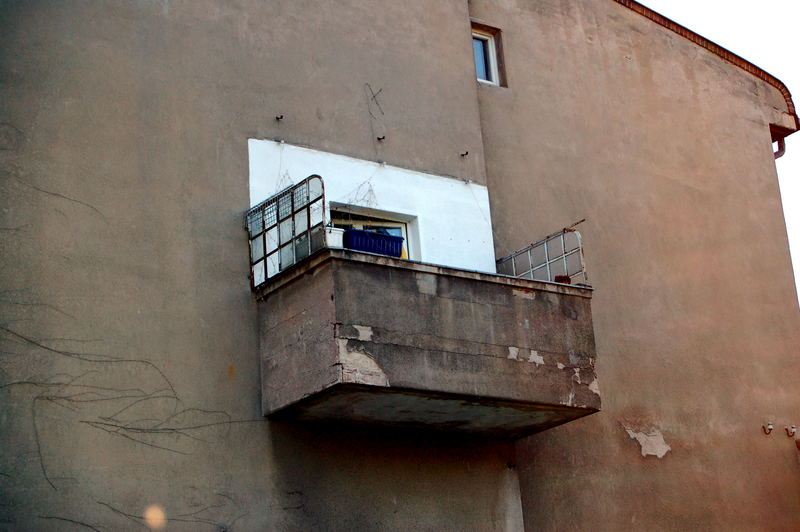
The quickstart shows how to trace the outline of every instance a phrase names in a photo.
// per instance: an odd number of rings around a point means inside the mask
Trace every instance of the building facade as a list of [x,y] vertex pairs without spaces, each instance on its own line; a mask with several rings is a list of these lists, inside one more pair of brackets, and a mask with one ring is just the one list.
[[[581,530],[796,530],[800,521],[800,466],[795,438],[783,429],[800,423],[796,392],[800,323],[772,147],[799,127],[789,90],[778,79],[631,0],[458,0],[393,2],[100,0],[83,2],[0,2],[0,167],[2,173],[0,341],[0,524],[7,530]],[[403,235],[400,259],[333,248],[330,230],[321,249],[282,255],[283,239],[271,246],[268,222],[244,232],[245,212],[315,174],[324,182],[323,225]],[[587,279],[538,277],[533,265],[499,275],[496,260],[578,221]],[[297,216],[313,195],[290,212],[294,236],[302,236]]]

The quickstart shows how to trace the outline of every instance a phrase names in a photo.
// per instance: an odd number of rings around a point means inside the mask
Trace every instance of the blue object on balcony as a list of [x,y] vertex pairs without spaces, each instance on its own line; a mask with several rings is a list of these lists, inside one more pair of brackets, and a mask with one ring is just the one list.
[[344,233],[343,243],[344,247],[353,250],[396,257],[401,257],[404,238],[387,234],[383,234],[378,232],[355,229],[347,229]]

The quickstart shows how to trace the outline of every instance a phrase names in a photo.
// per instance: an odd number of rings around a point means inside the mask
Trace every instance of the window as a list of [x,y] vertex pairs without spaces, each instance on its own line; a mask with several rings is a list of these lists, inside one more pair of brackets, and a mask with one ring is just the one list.
[[349,212],[341,210],[335,210],[331,209],[331,221],[334,227],[344,229],[357,229],[378,232],[404,238],[401,258],[408,258],[409,231],[406,222],[393,221]]
[[473,33],[473,49],[476,72],[477,80],[493,84],[497,84],[496,65],[494,58],[494,43],[492,37],[476,33]]
[[500,34],[498,29],[474,22],[472,24],[472,37],[473,51],[476,75],[477,80],[483,83],[494,85],[505,86],[502,65]]

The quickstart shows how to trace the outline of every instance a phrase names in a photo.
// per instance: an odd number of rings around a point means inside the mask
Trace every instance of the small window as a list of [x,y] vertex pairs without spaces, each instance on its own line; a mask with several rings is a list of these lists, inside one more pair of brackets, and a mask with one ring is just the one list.
[[499,85],[506,86],[503,81],[502,60],[500,56],[501,48],[499,30],[480,24],[473,22],[472,27],[472,33],[473,53],[477,80],[483,83],[494,85]]

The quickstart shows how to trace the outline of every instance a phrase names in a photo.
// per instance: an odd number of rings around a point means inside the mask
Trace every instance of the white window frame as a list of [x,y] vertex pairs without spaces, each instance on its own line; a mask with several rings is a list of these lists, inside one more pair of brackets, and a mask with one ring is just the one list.
[[[472,38],[481,40],[486,43],[485,51],[486,52],[489,74],[492,79],[488,80],[477,77],[477,70],[476,73],[476,78],[478,82],[494,86],[500,86],[500,81],[499,70],[497,58],[497,51],[494,37],[492,34],[473,29],[472,32]],[[475,62],[475,53],[473,48],[473,65]]]

